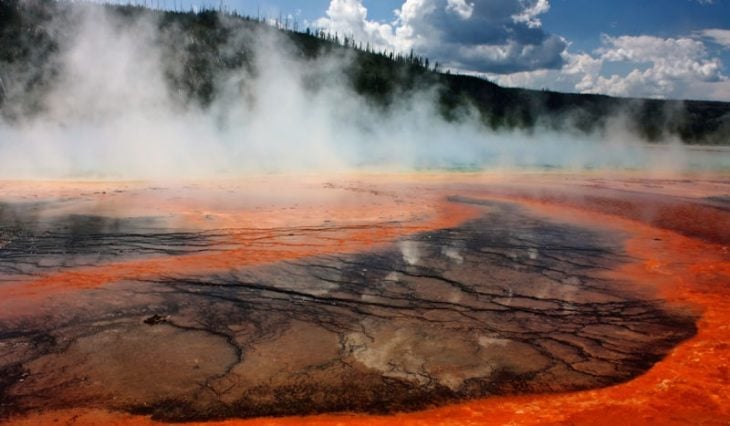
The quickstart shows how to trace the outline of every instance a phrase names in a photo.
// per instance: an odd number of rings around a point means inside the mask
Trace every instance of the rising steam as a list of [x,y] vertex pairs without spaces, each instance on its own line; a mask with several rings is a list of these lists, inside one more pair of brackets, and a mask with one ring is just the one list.
[[[456,120],[446,121],[438,112],[434,87],[407,96],[387,109],[374,105],[351,89],[344,74],[351,57],[341,54],[322,55],[313,60],[299,58],[285,37],[273,31],[238,29],[227,49],[235,49],[242,38],[252,40],[254,66],[216,76],[216,86],[222,89],[207,107],[182,102],[165,78],[176,65],[161,47],[162,34],[158,25],[159,15],[145,14],[123,20],[102,8],[76,5],[73,9],[79,23],[73,30],[53,28],[49,32],[67,32],[60,38],[59,71],[54,84],[38,101],[40,113],[0,123],[0,178],[126,178],[230,176],[251,173],[274,172],[370,170],[408,170],[424,168],[470,169],[499,168],[665,168],[728,167],[726,150],[720,156],[684,147],[677,141],[653,147],[639,142],[616,117],[604,132],[590,136],[544,130],[495,132],[484,127],[473,112],[466,110]],[[3,77],[10,100],[25,75],[6,64],[0,64],[6,68]],[[186,34],[176,34],[183,41]]]

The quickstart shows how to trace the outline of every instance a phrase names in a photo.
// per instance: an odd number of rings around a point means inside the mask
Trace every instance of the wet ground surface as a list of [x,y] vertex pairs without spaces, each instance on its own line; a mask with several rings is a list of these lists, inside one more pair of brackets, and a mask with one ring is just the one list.
[[[143,274],[127,267],[104,283],[38,300],[36,308],[0,316],[0,414],[4,417],[45,410],[91,407],[125,411],[173,421],[336,412],[389,413],[415,410],[487,396],[562,392],[602,387],[629,380],[645,372],[679,343],[695,335],[698,311],[665,303],[654,291],[627,282],[609,273],[637,260],[624,249],[628,234],[547,218],[514,202],[475,197],[448,190],[448,205],[475,211],[470,219],[447,227],[408,233],[357,249],[337,250],[359,225],[347,225],[346,233],[332,225],[282,227],[252,230],[165,228],[156,217],[118,218],[76,214],[34,219],[33,204],[0,204],[0,292],[10,288],[5,305],[29,303],[45,286],[29,295],[17,292],[18,283],[56,276],[80,268],[92,276],[97,265],[172,257],[216,256],[224,259],[275,247],[283,251],[328,241],[332,248],[264,262],[214,262],[214,268],[157,268]],[[371,227],[395,226],[389,221]]]
[[9,281],[19,276],[35,276],[43,274],[44,270],[55,271],[64,268],[91,266],[121,258],[140,258],[157,255],[178,255],[226,249],[224,235],[209,231],[203,232],[175,231],[162,227],[160,221],[154,218],[138,218],[124,219],[100,216],[72,214],[54,218],[49,220],[35,215],[44,208],[44,204],[16,204],[0,203],[0,282]]

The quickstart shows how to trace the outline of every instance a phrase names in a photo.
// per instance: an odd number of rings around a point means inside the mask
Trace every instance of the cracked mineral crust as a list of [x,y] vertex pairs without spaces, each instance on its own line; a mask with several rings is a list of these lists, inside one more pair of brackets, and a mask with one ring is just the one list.
[[[91,282],[77,290],[37,299],[38,311],[0,317],[0,415],[8,416],[33,410],[96,407],[145,414],[164,420],[191,420],[351,411],[373,413],[407,411],[486,396],[571,391],[611,385],[641,375],[672,348],[695,333],[695,313],[665,305],[655,295],[605,273],[631,261],[623,248],[624,235],[545,218],[512,202],[452,194],[444,203],[475,212],[467,220],[447,226],[389,234],[369,245],[346,246],[348,238],[407,225],[406,221],[365,226],[333,223],[261,229],[167,229],[155,218],[115,218],[76,214],[55,216],[52,220],[30,214],[44,207],[30,204],[0,204],[0,275],[7,294],[25,302],[55,289],[52,277]],[[212,266],[198,269],[185,266],[185,259],[216,259]],[[24,280],[34,284],[21,291],[12,286]],[[248,256],[266,260],[247,262]]]

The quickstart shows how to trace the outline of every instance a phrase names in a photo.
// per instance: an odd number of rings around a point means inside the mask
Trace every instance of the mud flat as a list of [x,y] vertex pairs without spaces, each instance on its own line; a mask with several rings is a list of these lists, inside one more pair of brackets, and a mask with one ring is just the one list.
[[25,425],[61,421],[78,424],[221,420],[227,423],[281,424],[505,422],[532,423],[610,421],[622,417],[644,423],[698,420],[729,421],[730,379],[729,279],[730,177],[721,175],[650,178],[633,175],[520,174],[451,174],[280,177],[182,184],[60,182],[50,183],[2,182],[0,223],[0,420]]

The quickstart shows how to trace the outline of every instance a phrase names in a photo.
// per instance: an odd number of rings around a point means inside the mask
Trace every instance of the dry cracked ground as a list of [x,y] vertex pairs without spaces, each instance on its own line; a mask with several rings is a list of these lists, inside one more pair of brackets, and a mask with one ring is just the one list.
[[[114,280],[98,287],[55,295],[41,310],[0,317],[0,419],[23,412],[72,407],[100,407],[143,414],[170,421],[351,411],[377,413],[413,410],[483,396],[575,390],[600,387],[631,379],[648,369],[678,343],[696,333],[694,315],[668,307],[651,295],[605,274],[630,260],[622,248],[624,235],[548,220],[510,202],[452,196],[449,202],[478,208],[479,216],[454,227],[416,233],[368,250],[346,253],[333,252],[263,264],[194,273],[186,272]],[[68,215],[48,220],[34,214],[42,204],[0,204],[0,286],[53,273],[112,262],[207,253],[226,256],[231,243],[225,230],[197,231],[161,228],[155,219],[113,219],[101,216]],[[247,241],[251,248],[285,241],[293,243],[333,231],[326,226],[271,229]]]

